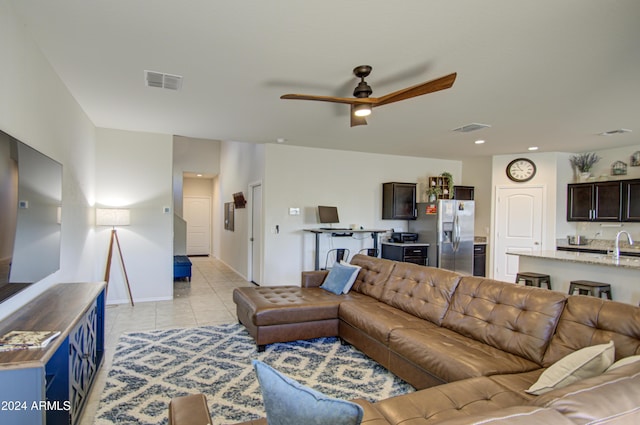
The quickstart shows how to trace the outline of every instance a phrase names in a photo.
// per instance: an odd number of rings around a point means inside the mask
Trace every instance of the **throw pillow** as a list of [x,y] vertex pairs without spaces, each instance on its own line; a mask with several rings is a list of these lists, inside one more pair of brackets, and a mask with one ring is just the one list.
[[358,270],[351,267],[347,267],[337,262],[331,269],[320,288],[324,289],[337,295],[342,294],[351,277],[357,275]]
[[561,388],[578,381],[587,378],[600,375],[613,363],[615,356],[615,348],[612,340],[607,344],[603,344],[584,348],[568,355],[555,363],[542,373],[537,382],[532,385],[526,392],[535,395],[541,395],[554,389]]
[[608,371],[616,369],[616,368],[640,361],[640,355],[633,355],[635,356],[631,356],[623,358],[612,364],[607,370]]
[[328,397],[321,393],[304,386],[262,362],[254,359],[252,362],[258,378],[266,412],[268,425],[360,425],[364,413],[362,407],[354,403]]
[[343,294],[347,294],[351,289],[361,269],[361,266],[353,265],[342,260],[340,264],[346,267],[350,267],[355,269],[357,271],[356,272],[352,274],[351,278],[349,280],[346,284],[343,290]]

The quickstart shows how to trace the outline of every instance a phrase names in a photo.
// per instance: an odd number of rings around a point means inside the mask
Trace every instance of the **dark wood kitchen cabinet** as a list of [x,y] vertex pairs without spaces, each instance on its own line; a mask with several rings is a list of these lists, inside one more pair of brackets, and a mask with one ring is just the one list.
[[618,222],[622,220],[622,211],[623,207],[622,196],[622,181],[610,181],[606,182],[568,184],[567,203],[567,221],[587,221],[610,222]]
[[473,276],[477,276],[484,277],[486,276],[486,244],[474,244],[473,263]]
[[622,215],[622,221],[631,222],[640,222],[640,179],[634,179],[632,180],[628,180],[622,181],[623,206]]
[[416,219],[416,183],[404,183],[390,182],[388,183],[383,183],[383,198],[382,219],[389,219],[412,220]]

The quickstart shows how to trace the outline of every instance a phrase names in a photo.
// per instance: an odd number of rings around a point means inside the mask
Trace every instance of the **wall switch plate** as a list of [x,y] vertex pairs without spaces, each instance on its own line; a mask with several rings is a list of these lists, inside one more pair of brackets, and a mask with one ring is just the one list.
[[18,203],[18,208],[21,209],[28,209],[29,207],[29,201],[25,200],[19,200]]
[[300,208],[298,207],[291,207],[293,208],[289,208],[289,215],[300,215]]
[[171,212],[171,208],[166,206],[164,207],[163,208],[163,213],[167,214]]

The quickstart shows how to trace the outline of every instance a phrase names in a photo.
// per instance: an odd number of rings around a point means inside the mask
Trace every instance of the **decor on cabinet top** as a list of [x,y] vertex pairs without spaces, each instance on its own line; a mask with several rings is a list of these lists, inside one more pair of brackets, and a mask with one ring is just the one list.
[[434,177],[429,177],[429,181],[427,191],[426,189],[426,194],[428,198],[428,202],[434,202],[439,199],[451,199],[453,196],[453,177],[451,173],[447,172],[443,172],[441,175]]
[[590,152],[585,153],[572,155],[569,160],[572,166],[578,171],[579,175],[581,181],[585,181],[590,177],[592,168],[601,158],[597,154]]
[[618,160],[613,163],[611,169],[611,175],[613,176],[617,176],[626,175],[627,173],[627,165],[625,162]]

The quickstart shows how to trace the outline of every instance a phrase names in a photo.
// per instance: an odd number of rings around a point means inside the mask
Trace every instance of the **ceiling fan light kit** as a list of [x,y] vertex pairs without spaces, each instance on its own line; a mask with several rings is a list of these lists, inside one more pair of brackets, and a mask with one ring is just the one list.
[[358,117],[365,117],[370,115],[372,110],[370,106],[366,104],[361,104],[359,105],[355,105],[353,109],[354,109],[354,115]]
[[353,72],[360,80],[353,93],[354,98],[345,98],[329,96],[323,96],[299,94],[286,94],[281,96],[281,99],[309,100],[348,104],[351,106],[351,126],[366,125],[367,123],[364,117],[370,115],[373,107],[381,106],[446,89],[452,87],[455,81],[457,74],[453,73],[427,82],[393,92],[378,98],[370,97],[373,91],[364,79],[370,74],[372,67],[368,65],[362,65],[354,68]]

